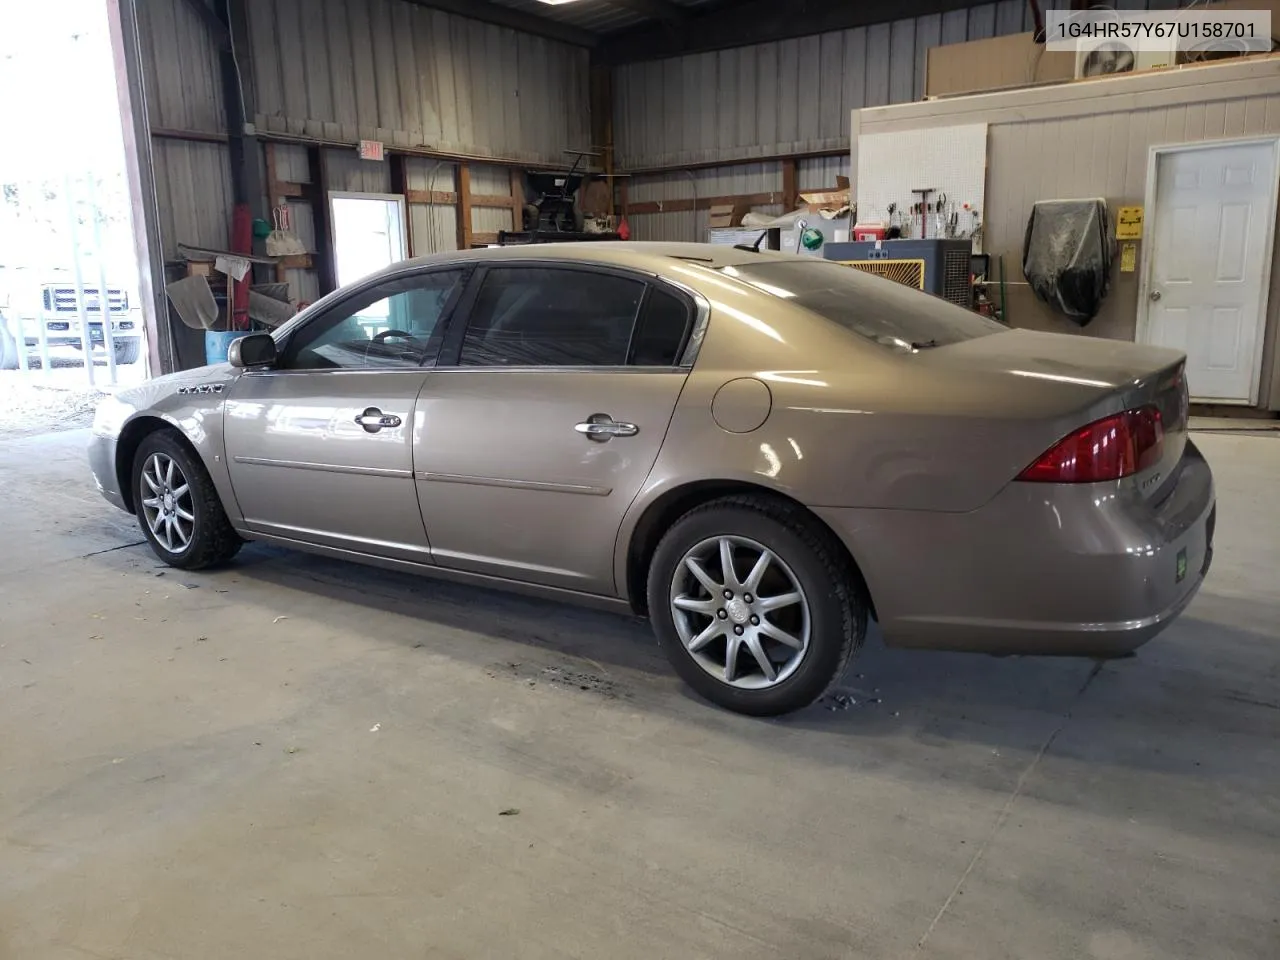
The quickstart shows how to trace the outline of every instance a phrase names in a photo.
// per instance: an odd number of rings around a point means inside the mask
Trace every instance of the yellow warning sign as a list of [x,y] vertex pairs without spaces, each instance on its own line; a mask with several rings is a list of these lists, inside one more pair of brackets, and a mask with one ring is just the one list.
[[1116,234],[1117,240],[1137,240],[1142,239],[1144,219],[1144,208],[1140,206],[1119,207],[1117,223]]
[[1120,270],[1123,273],[1133,273],[1136,269],[1136,264],[1137,244],[1133,242],[1126,242],[1121,245]]

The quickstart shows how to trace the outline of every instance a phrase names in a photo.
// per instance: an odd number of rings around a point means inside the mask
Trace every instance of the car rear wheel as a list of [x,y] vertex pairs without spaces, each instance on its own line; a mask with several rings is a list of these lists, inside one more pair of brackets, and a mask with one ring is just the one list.
[[865,637],[868,607],[859,580],[829,533],[794,507],[764,497],[746,496],[721,499],[694,509],[678,520],[659,544],[649,570],[647,604],[658,641],[682,678],[707,699],[734,711],[757,716],[773,716],[798,710],[816,701],[839,680]]
[[165,563],[182,569],[195,570],[217,565],[231,560],[243,543],[230,524],[211,479],[204,467],[171,430],[161,430],[146,436],[136,452],[132,476],[135,507],[141,528],[156,555]]

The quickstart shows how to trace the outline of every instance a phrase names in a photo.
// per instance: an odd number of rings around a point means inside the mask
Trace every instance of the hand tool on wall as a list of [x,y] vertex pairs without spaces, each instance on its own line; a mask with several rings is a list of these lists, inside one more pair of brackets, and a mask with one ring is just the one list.
[[[919,237],[923,239],[927,232],[926,228],[928,212],[928,200],[930,196],[936,193],[936,188],[916,188],[911,191],[914,195],[918,195],[920,198],[919,202],[915,205],[920,214],[920,230]],[[914,232],[914,214],[913,216],[913,234]]]

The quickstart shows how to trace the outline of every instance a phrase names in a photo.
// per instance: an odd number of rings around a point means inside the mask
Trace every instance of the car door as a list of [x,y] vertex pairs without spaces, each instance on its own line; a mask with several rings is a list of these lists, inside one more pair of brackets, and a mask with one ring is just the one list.
[[236,497],[249,530],[322,546],[429,563],[429,547],[413,482],[413,434],[416,399],[427,373],[423,362],[434,359],[443,339],[444,323],[465,285],[464,269],[408,273],[362,287],[289,334],[274,369],[246,371],[232,387],[226,407],[225,430],[228,465]]
[[614,595],[614,546],[620,523],[654,463],[687,376],[695,325],[706,318],[688,294],[637,274],[532,262],[489,267],[476,272],[466,310],[453,320],[440,363],[427,376],[420,398],[414,458],[419,500],[437,564],[462,570],[603,595]]

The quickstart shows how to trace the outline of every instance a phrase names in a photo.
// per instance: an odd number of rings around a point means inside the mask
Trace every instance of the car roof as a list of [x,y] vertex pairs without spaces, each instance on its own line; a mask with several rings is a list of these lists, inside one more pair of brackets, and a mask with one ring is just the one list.
[[725,245],[701,243],[669,243],[633,241],[578,242],[516,245],[449,252],[422,257],[395,265],[391,270],[399,271],[412,266],[426,266],[457,262],[499,262],[507,260],[542,260],[569,263],[605,263],[658,271],[677,262],[694,262],[715,269],[727,266],[737,266],[767,259],[792,260],[792,256],[764,250],[758,252]]
[[276,330],[274,334],[287,334],[306,318],[327,309],[329,305],[341,299],[356,285],[363,288],[425,268],[453,264],[499,263],[505,261],[534,261],[609,265],[629,268],[658,276],[686,264],[711,269],[768,261],[793,261],[800,258],[794,255],[762,250],[758,252],[729,246],[701,243],[669,243],[634,241],[585,241],[561,243],[528,244],[444,252],[397,262],[355,282],[339,288],[320,298]]

